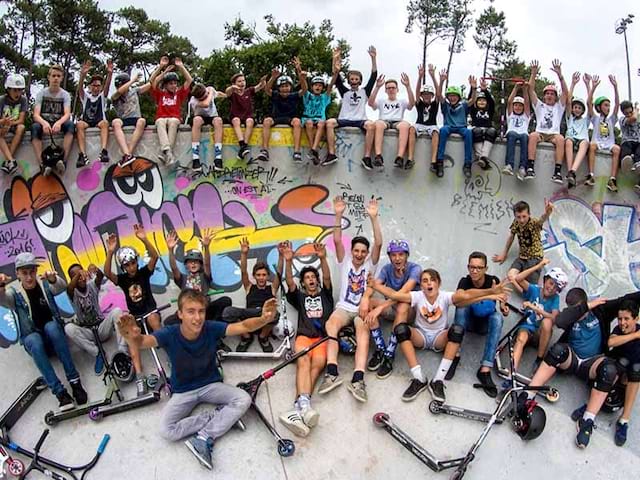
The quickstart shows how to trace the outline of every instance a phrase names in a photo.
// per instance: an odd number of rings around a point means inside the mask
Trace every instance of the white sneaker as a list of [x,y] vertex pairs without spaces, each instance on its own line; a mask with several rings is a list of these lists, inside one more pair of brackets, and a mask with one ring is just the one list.
[[511,165],[508,164],[504,166],[502,170],[502,173],[506,175],[512,176],[514,175],[513,168]]
[[171,165],[175,163],[176,161],[176,159],[171,150],[167,150],[165,154],[166,160],[166,165]]
[[297,410],[293,410],[282,414],[279,418],[281,423],[289,429],[293,433],[298,436],[302,437],[306,437],[310,433],[310,429],[305,423],[299,412]]
[[520,167],[519,167],[517,175],[516,175],[518,180],[523,181],[525,180],[526,174],[526,168],[522,166]]
[[313,428],[318,424],[320,415],[319,413],[310,407],[302,409],[300,413],[302,418],[304,422],[309,428]]

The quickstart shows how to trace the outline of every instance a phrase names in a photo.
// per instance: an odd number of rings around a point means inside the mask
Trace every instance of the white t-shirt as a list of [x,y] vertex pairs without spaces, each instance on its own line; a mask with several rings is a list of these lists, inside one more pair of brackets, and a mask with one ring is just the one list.
[[200,102],[196,97],[191,97],[189,103],[190,111],[192,116],[213,117],[219,116],[217,110],[215,103],[217,92],[213,87],[206,87],[208,88],[212,88],[213,92],[211,100],[207,107],[200,107],[196,105]]
[[531,116],[523,112],[522,114],[518,114],[512,113],[507,116],[507,120],[508,124],[507,131],[508,132],[512,131],[518,134],[527,134]]
[[392,101],[388,99],[376,99],[374,110],[375,109],[379,111],[379,119],[382,120],[392,122],[399,122],[403,119],[405,111],[408,107],[408,100],[404,99],[397,99]]
[[362,121],[367,119],[366,111],[366,107],[368,100],[368,96],[364,87],[362,87],[355,91],[349,90],[342,96],[342,102],[338,118],[342,120]]
[[610,149],[615,143],[615,134],[614,129],[615,115],[611,114],[606,118],[601,114],[592,116],[591,120],[593,128],[592,138],[592,142],[596,143],[600,149]]
[[536,126],[536,132],[547,134],[559,134],[563,114],[564,114],[565,107],[561,102],[557,102],[552,106],[550,106],[541,101],[538,101],[534,109],[537,123]]
[[448,318],[448,313],[449,309],[453,304],[453,299],[454,292],[444,291],[440,290],[438,296],[433,304],[430,304],[423,291],[411,291],[411,307],[415,308],[416,313],[415,320],[419,327],[423,329],[435,331],[443,330],[449,325]]
[[567,116],[567,125],[566,138],[570,139],[583,140],[589,140],[589,126],[591,123],[589,115],[584,114],[581,118],[577,118],[572,115]]
[[367,287],[366,282],[369,274],[375,275],[377,265],[373,264],[369,257],[360,268],[354,268],[351,254],[345,254],[342,262],[337,264],[340,268],[340,275],[341,281],[338,300],[336,307],[353,313],[358,312],[359,305]]

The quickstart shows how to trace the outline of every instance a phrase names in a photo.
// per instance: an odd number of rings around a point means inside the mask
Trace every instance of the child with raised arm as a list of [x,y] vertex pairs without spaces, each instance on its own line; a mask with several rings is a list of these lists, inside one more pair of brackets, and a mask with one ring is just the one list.
[[[586,105],[584,100],[573,96],[574,89],[580,79],[580,72],[575,72],[572,77],[571,85],[567,96],[566,115],[567,127],[565,145],[565,154],[568,172],[567,177],[568,187],[571,188],[575,187],[577,182],[576,176],[576,172],[580,165],[587,155],[589,148],[589,128],[591,121],[586,109]],[[584,184],[592,186],[596,182],[592,169],[585,178]],[[585,75],[584,80],[587,90],[588,96],[592,95],[591,80],[590,76]],[[554,173],[553,181],[561,184],[563,183],[561,175]]]
[[[304,266],[299,273],[300,287],[296,284],[293,274],[293,261],[294,253],[289,242],[285,242],[282,251],[285,261],[285,276],[288,289],[286,296],[289,303],[295,307],[298,312],[298,325],[295,343],[295,351],[297,352],[313,344],[325,335],[325,324],[334,309],[330,271],[326,256],[326,246],[321,243],[313,243],[314,251],[320,262],[322,277],[314,266]],[[311,398],[315,385],[325,366],[326,360],[327,342],[321,344],[297,360],[296,369],[296,399],[294,403],[294,409],[281,415],[279,420],[295,434],[305,438],[310,433],[310,429],[318,424],[320,414],[312,408]]]
[[189,102],[189,107],[192,117],[192,168],[194,172],[202,172],[200,157],[200,148],[201,130],[203,125],[209,125],[213,127],[214,133],[214,170],[219,171],[223,171],[222,149],[223,127],[223,119],[219,116],[215,103],[215,98],[227,98],[225,93],[216,91],[213,86],[208,86],[198,83],[193,86],[191,93],[192,97]]
[[430,171],[438,177],[442,177],[444,173],[444,168],[443,164],[437,162],[437,154],[439,139],[439,129],[437,125],[437,116],[439,107],[439,103],[435,99],[435,95],[436,89],[441,87],[435,77],[435,66],[429,63],[428,72],[434,86],[425,84],[423,86],[423,81],[425,70],[423,65],[418,66],[418,78],[415,92],[417,117],[415,126],[414,127],[416,135],[424,132],[431,136],[431,154]]
[[[486,80],[483,78],[480,83],[480,91],[476,93],[476,99],[475,103],[470,104],[469,111],[471,118],[474,152],[477,161],[480,167],[485,170],[491,168],[489,161],[489,156],[494,143],[498,135],[498,132],[493,125],[493,120],[495,109],[495,103],[487,84]],[[470,92],[470,97],[473,93],[474,92]]]
[[[245,159],[250,153],[250,148],[248,144],[255,124],[253,106],[253,100],[256,93],[265,88],[266,82],[266,76],[262,77],[257,85],[246,88],[246,79],[244,73],[236,73],[231,78],[231,84],[225,91],[226,96],[230,101],[230,119],[239,144],[238,159]],[[242,125],[245,125],[245,132],[242,131]]]
[[560,128],[568,97],[568,88],[562,73],[560,60],[554,59],[552,63],[552,69],[557,75],[561,85],[562,91],[560,95],[556,86],[551,83],[543,88],[543,99],[539,100],[535,90],[535,80],[539,72],[539,64],[535,59],[531,64],[531,73],[528,84],[530,100],[533,106],[536,118],[536,130],[529,135],[528,152],[528,161],[525,180],[536,178],[534,165],[538,142],[549,142],[555,145],[555,163],[553,181],[558,178],[562,179],[561,170],[564,153],[564,138],[560,133]]
[[[107,254],[104,269],[105,276],[124,291],[128,311],[134,316],[139,318],[155,310],[157,306],[151,288],[150,280],[159,257],[155,248],[148,238],[143,225],[135,224],[134,229],[135,236],[145,245],[149,259],[148,264],[142,267],[138,267],[138,254],[132,247],[122,246],[118,249],[118,238],[114,233],[110,234],[107,241]],[[137,393],[140,396],[147,393],[147,380],[144,375],[139,349],[131,348],[130,351],[135,372]],[[146,320],[153,331],[159,330],[161,326],[161,318],[157,311],[148,316]],[[118,274],[112,272],[112,260],[115,253],[117,265],[124,271]]]
[[[1,170],[8,175],[14,174],[19,168],[14,156],[21,142],[25,129],[25,120],[28,109],[28,101],[24,94],[25,88],[25,80],[23,76],[18,74],[11,74],[6,77],[5,84],[6,94],[0,96],[0,152],[5,158],[0,167]],[[8,134],[13,135],[10,146],[5,138]]]
[[[379,111],[379,118],[375,123],[374,149],[375,155],[374,162],[384,166],[382,151],[385,130],[394,129],[398,131],[398,144],[397,155],[394,161],[394,166],[403,169],[411,169],[415,163],[413,159],[416,137],[411,124],[404,119],[404,113],[415,106],[415,98],[410,85],[410,79],[404,71],[401,75],[401,81],[407,92],[408,99],[397,98],[398,88],[398,82],[392,79],[386,80],[384,75],[380,75],[368,100],[369,107]],[[377,93],[384,84],[387,98],[377,99]],[[408,145],[408,157],[405,162],[404,156]]]
[[[517,143],[520,142],[520,155],[517,178],[521,181],[525,179],[526,173],[529,135],[528,130],[531,118],[531,110],[529,98],[529,87],[528,82],[523,83],[521,82],[515,84],[508,99],[507,106],[507,122],[505,166],[502,170],[502,174],[513,175],[515,167],[515,148]],[[522,91],[522,96],[516,96],[520,88]]]

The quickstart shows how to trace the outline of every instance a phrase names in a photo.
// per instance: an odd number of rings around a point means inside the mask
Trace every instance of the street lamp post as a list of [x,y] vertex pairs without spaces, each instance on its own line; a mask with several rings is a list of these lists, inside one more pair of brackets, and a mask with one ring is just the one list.
[[625,44],[626,60],[627,67],[628,87],[628,95],[629,101],[632,101],[631,86],[631,81],[630,66],[628,44],[627,37],[626,33],[628,25],[633,22],[634,14],[628,14],[627,17],[619,19],[616,23],[615,33],[623,35]]

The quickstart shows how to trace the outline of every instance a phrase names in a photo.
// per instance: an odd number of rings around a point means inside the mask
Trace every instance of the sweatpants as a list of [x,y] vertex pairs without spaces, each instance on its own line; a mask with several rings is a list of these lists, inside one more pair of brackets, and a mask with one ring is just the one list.
[[[71,342],[83,350],[95,357],[98,355],[98,349],[91,328],[80,326],[74,323],[67,323],[64,328],[67,336]],[[103,343],[110,338],[111,334],[115,328],[118,347],[119,351],[127,352],[128,351],[126,342],[114,326],[118,318],[122,315],[122,311],[118,308],[114,308],[98,326],[98,336]]]

